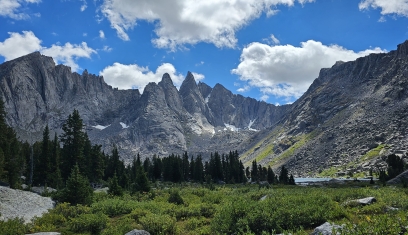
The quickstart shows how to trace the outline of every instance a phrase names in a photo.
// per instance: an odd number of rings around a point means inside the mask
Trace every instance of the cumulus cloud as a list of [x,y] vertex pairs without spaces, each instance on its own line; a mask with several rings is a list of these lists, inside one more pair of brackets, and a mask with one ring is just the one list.
[[79,69],[79,65],[76,62],[77,59],[82,58],[90,58],[92,54],[97,52],[95,50],[87,46],[87,45],[84,41],[80,44],[75,44],[67,43],[63,46],[57,45],[55,44],[48,48],[41,46],[41,40],[35,36],[35,34],[31,31],[24,31],[20,34],[15,32],[9,32],[10,37],[4,41],[0,43],[0,56],[4,57],[6,61],[11,60],[16,58],[39,50],[42,54],[53,57],[54,61],[57,63],[61,63],[71,67],[72,71],[77,71]]
[[[112,65],[105,68],[99,74],[104,77],[105,82],[114,87],[121,89],[139,89],[141,93],[142,93],[146,85],[150,82],[160,82],[164,73],[168,73],[170,76],[175,86],[179,87],[184,79],[184,76],[176,71],[175,67],[169,63],[164,63],[157,68],[156,71],[152,71],[147,67],[140,66],[136,64],[125,65],[117,62]],[[196,73],[193,73],[193,75],[197,81],[204,79],[204,75]]]
[[277,12],[275,8],[279,5],[293,6],[297,2],[301,4],[315,1],[313,0],[238,0],[234,1],[226,0],[197,1],[193,0],[176,0],[172,1],[164,0],[149,1],[143,0],[105,0],[100,9],[104,15],[111,23],[111,27],[115,29],[119,37],[124,40],[130,40],[127,31],[133,28],[138,22],[142,20],[155,23],[155,34],[158,36],[152,40],[153,44],[159,48],[167,48],[174,50],[186,44],[195,44],[201,42],[211,43],[218,47],[226,47],[233,48],[236,46],[237,40],[235,33],[250,22],[258,17],[263,13],[270,15]]
[[408,0],[362,0],[359,4],[359,9],[362,10],[367,10],[371,8],[375,9],[380,8],[381,8],[381,14],[383,15],[392,14],[396,14],[401,16],[408,17]]
[[[337,61],[350,61],[363,56],[373,53],[380,53],[385,51],[379,48],[368,49],[363,51],[357,52],[352,51],[337,45],[324,45],[320,42],[312,40],[301,43],[300,47],[296,47],[291,45],[278,45],[272,46],[256,42],[250,44],[242,50],[240,59],[240,63],[235,69],[231,70],[231,73],[238,75],[242,81],[246,82],[248,86],[258,88],[265,95],[272,95],[280,97],[293,98],[298,98],[303,94],[318,75],[321,68],[330,67]],[[247,89],[244,87],[242,91]]]
[[105,35],[103,31],[101,30],[99,30],[99,36],[101,39],[105,39]]
[[11,18],[15,20],[22,20],[30,18],[30,16],[29,15],[25,13],[20,11],[20,9],[22,6],[22,4],[29,3],[39,3],[42,1],[40,0],[0,0],[0,16],[7,17]]
[[61,63],[71,67],[72,71],[78,71],[79,67],[79,66],[76,62],[77,59],[82,58],[90,58],[93,53],[98,53],[93,49],[89,47],[88,47],[86,42],[82,42],[81,44],[72,44],[68,42],[63,46],[53,44],[50,48],[45,48],[41,50],[41,53],[45,55],[53,57],[54,61],[57,63]]
[[25,55],[35,51],[38,51],[42,49],[41,40],[36,37],[33,32],[29,31],[24,31],[20,34],[15,32],[9,32],[10,37],[5,40],[4,42],[0,42],[0,55],[4,57],[6,61]]

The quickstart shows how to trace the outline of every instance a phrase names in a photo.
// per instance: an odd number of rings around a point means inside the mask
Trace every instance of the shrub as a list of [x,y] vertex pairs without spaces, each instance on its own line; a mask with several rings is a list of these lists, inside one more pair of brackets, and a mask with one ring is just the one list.
[[173,190],[170,194],[169,199],[168,197],[168,202],[171,203],[178,205],[180,205],[184,204],[183,198],[180,196],[179,191],[175,190]]
[[132,210],[138,207],[138,202],[127,200],[122,200],[118,198],[114,198],[112,199],[108,199],[101,201],[95,203],[91,205],[93,213],[100,212],[109,216],[110,217],[118,216],[119,215],[128,214],[132,212]]
[[108,217],[101,213],[97,213],[99,214],[83,214],[77,217],[70,220],[69,223],[69,228],[74,232],[89,232],[92,234],[100,234],[100,233],[106,226],[108,222]]
[[125,234],[134,229],[142,229],[139,224],[139,227],[137,227],[137,226],[131,218],[127,217],[123,217],[111,223],[103,230],[102,235],[121,235]]
[[167,234],[169,235],[176,234],[176,220],[175,218],[168,215],[147,214],[146,216],[140,219],[140,222],[145,230],[152,234]]
[[0,221],[0,235],[25,235],[28,230],[28,228],[24,223],[23,219],[19,218],[14,218],[16,219],[10,219],[6,221]]
[[91,212],[91,211],[90,207],[81,205],[71,206],[71,204],[69,203],[60,203],[62,204],[58,204],[54,209],[50,211],[50,213],[55,214],[59,214],[68,219],[69,218],[74,218],[78,216],[83,214],[87,214]]

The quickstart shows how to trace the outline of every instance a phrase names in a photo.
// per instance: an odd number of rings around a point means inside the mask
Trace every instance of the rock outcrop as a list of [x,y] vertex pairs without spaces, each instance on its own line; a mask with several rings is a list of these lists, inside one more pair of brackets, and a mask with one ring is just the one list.
[[35,193],[20,190],[16,190],[1,186],[0,187],[0,203],[1,213],[0,220],[6,220],[16,218],[22,218],[25,223],[29,223],[35,216],[41,217],[43,213],[45,213],[50,209],[54,208],[55,204],[51,199],[47,197],[43,197]]

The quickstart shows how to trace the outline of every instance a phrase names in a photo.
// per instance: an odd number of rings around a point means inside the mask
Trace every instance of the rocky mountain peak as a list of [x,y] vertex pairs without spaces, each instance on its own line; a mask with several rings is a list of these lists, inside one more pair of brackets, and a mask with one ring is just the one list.
[[160,86],[160,83],[167,84],[173,86],[173,82],[169,74],[168,73],[164,73],[166,74],[163,74],[162,79],[159,83]]
[[180,93],[183,94],[187,93],[191,91],[195,92],[198,91],[198,87],[195,79],[192,73],[189,71],[180,88]]
[[397,48],[397,57],[400,58],[406,58],[408,54],[408,40],[405,41],[405,42],[398,45]]

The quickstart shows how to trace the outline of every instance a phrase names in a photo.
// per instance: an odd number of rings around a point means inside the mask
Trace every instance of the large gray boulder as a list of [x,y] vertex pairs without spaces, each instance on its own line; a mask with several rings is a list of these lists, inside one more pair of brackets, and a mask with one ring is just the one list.
[[40,217],[50,209],[54,208],[55,204],[51,199],[47,197],[43,197],[35,193],[20,190],[16,190],[1,186],[0,187],[0,211],[1,213],[0,220],[6,220],[16,218],[22,218],[25,223],[29,223],[34,216]]
[[144,230],[140,230],[134,229],[136,230],[133,230],[125,234],[126,235],[150,235],[150,233]]
[[345,204],[345,205],[350,206],[364,206],[369,205],[377,201],[375,197],[368,197],[360,199],[359,199],[347,201]]
[[[336,231],[340,230],[344,227],[343,226],[332,224],[331,225],[328,221],[320,226],[315,228],[311,235],[332,235],[333,230]],[[338,232],[334,233],[337,234],[341,234]]]

